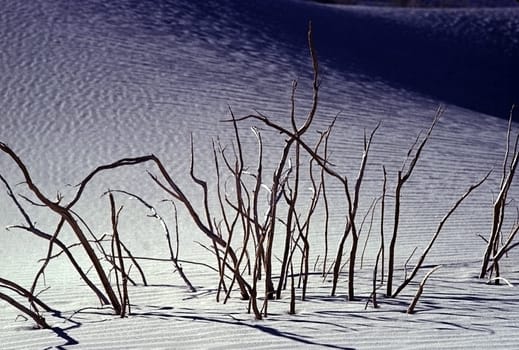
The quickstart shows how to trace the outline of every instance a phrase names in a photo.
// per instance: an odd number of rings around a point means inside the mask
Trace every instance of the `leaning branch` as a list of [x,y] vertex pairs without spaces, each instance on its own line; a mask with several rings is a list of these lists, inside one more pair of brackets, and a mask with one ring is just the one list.
[[411,273],[397,289],[392,295],[392,297],[396,297],[414,278],[419,270],[420,270],[425,259],[439,235],[444,225],[449,218],[456,210],[459,206],[470,194],[487,180],[491,173],[490,171],[478,182],[470,187],[456,202],[449,211],[443,218],[439,224],[434,235],[426,248],[419,259],[415,267]]

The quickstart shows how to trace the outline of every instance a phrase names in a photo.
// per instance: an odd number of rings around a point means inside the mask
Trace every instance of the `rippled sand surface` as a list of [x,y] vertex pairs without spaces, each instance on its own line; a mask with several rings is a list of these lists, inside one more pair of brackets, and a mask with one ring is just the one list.
[[[311,103],[311,64],[306,43],[307,20],[313,21],[316,49],[320,59],[321,91],[317,116],[310,137],[315,137],[338,115],[332,139],[332,160],[338,170],[354,179],[361,158],[363,133],[383,122],[374,140],[363,189],[360,215],[364,215],[382,187],[382,165],[387,166],[391,192],[405,155],[419,133],[430,124],[440,103],[447,108],[404,194],[399,260],[402,266],[415,247],[422,251],[442,217],[467,187],[494,167],[494,174],[448,222],[427,262],[446,265],[431,282],[430,298],[424,304],[425,312],[415,318],[399,313],[413,292],[379,312],[364,311],[360,303],[346,304],[342,298],[329,298],[329,284],[316,276],[309,303],[301,303],[298,316],[286,316],[286,300],[278,303],[271,321],[253,322],[239,300],[225,306],[214,302],[215,275],[193,265],[186,268],[202,291],[194,297],[185,291],[177,275],[171,275],[169,266],[148,266],[155,287],[131,290],[137,316],[126,320],[113,319],[108,310],[87,311],[72,318],[81,325],[63,325],[80,345],[64,348],[242,348],[247,346],[272,349],[286,346],[356,348],[447,348],[460,348],[503,341],[503,347],[517,343],[517,288],[491,287],[475,279],[485,243],[478,235],[487,236],[490,228],[492,198],[496,195],[505,143],[508,112],[512,103],[518,103],[519,14],[517,8],[477,9],[403,9],[368,7],[338,7],[301,1],[253,1],[191,2],[168,0],[151,3],[135,1],[38,1],[7,1],[0,15],[0,140],[16,151],[27,165],[35,181],[51,198],[60,192],[70,201],[76,184],[96,167],[126,157],[157,154],[193,201],[200,201],[200,192],[189,179],[190,137],[195,141],[196,171],[207,179],[214,191],[211,140],[219,137],[224,145],[232,142],[229,107],[239,117],[258,111],[283,124],[289,125],[291,80],[298,79],[297,114],[302,122]],[[3,228],[22,223],[22,218],[3,190],[0,196],[0,276],[29,285],[38,266],[37,259],[46,255],[46,244],[25,233]],[[168,196],[151,182],[146,172],[155,170],[150,164],[103,174],[92,183],[77,209],[96,233],[110,231],[108,200],[100,195],[108,189],[126,189],[157,203]],[[138,255],[168,257],[160,225],[147,219],[145,211],[121,196],[119,200],[129,208],[120,223],[130,245]],[[8,305],[0,303],[0,341],[9,349],[46,348],[64,343],[51,332],[26,330]],[[83,295],[79,280],[65,263],[57,261],[48,274],[50,302],[69,313],[96,302]],[[213,257],[195,242],[206,240],[185,217],[181,217],[182,258],[213,263]],[[279,134],[265,131],[266,170],[275,167],[284,141]],[[331,243],[342,234],[344,198],[338,185],[331,199],[337,204],[332,216]],[[0,172],[14,185],[23,180],[11,160],[0,154]],[[246,122],[241,129],[250,167],[255,164],[255,139]],[[58,220],[37,207],[33,208],[39,227],[51,230]],[[312,239],[312,262],[324,253],[319,221]],[[361,271],[360,295],[369,296],[371,266]],[[516,256],[505,263],[514,284],[517,279]],[[371,240],[366,249],[371,260],[378,243]],[[518,196],[518,186],[512,185],[511,197]],[[22,184],[14,188],[27,195]],[[236,333],[244,334],[236,343]]]

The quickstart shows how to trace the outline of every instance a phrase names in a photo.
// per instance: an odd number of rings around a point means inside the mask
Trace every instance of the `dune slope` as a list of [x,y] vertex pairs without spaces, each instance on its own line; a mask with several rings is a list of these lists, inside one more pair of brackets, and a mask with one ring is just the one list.
[[[362,133],[383,122],[374,140],[360,207],[363,216],[381,189],[383,164],[387,167],[392,191],[397,171],[419,132],[429,126],[440,103],[447,107],[405,192],[398,257],[398,277],[404,276],[404,263],[416,246],[420,252],[426,245],[440,219],[460,195],[492,168],[496,169],[487,182],[454,214],[428,257],[426,270],[441,263],[443,267],[430,278],[415,316],[404,313],[417,287],[414,283],[396,299],[381,299],[381,309],[364,308],[371,289],[371,271],[378,241],[368,243],[365,266],[357,274],[359,301],[346,302],[346,274],[341,277],[338,295],[330,298],[330,280],[312,274],[307,302],[297,302],[297,315],[288,315],[288,294],[271,304],[271,317],[257,322],[246,311],[247,304],[234,295],[228,304],[215,303],[218,276],[206,267],[185,263],[185,270],[199,291],[190,294],[169,264],[142,262],[152,285],[130,287],[133,316],[122,320],[112,315],[110,308],[98,308],[98,302],[63,258],[50,263],[41,297],[63,314],[46,316],[55,330],[35,330],[8,303],[0,302],[0,342],[5,349],[247,348],[274,349],[284,347],[359,349],[390,348],[421,348],[514,347],[519,341],[517,287],[491,286],[476,278],[485,243],[478,235],[488,236],[491,220],[491,202],[499,183],[510,104],[518,102],[519,17],[516,9],[400,9],[369,7],[338,7],[301,1],[252,1],[190,2],[167,0],[150,3],[139,1],[40,1],[7,1],[0,17],[1,113],[0,140],[16,151],[28,166],[35,182],[53,199],[58,192],[69,200],[76,189],[72,187],[97,166],[125,157],[156,154],[196,203],[201,195],[189,179],[189,142],[193,134],[200,174],[212,178],[211,138],[221,137],[222,143],[229,144],[233,135],[228,123],[229,105],[238,117],[259,110],[281,124],[288,125],[292,79],[298,79],[297,110],[300,121],[307,111],[311,100],[311,64],[306,43],[307,20],[312,20],[321,69],[321,94],[313,132],[325,129],[338,114],[332,139],[334,165],[352,179],[356,174],[362,150]],[[3,229],[24,221],[2,187],[0,194],[0,276],[29,288],[48,246],[25,232]],[[151,165],[114,171],[95,179],[77,209],[97,234],[111,230],[107,199],[99,196],[109,188],[128,189],[159,205],[166,196],[146,175]],[[119,222],[125,239],[137,256],[169,257],[160,225],[146,217],[146,212],[132,202],[121,200],[128,209]],[[196,242],[210,243],[185,216],[181,218],[181,259],[214,264],[214,258]],[[344,199],[339,191],[331,195],[337,205],[329,235],[333,253],[342,232]],[[22,194],[28,195],[18,170],[6,155],[0,154],[0,173]],[[272,171],[284,140],[278,135],[266,132],[266,169]],[[30,208],[39,228],[52,232],[58,219],[40,208]],[[517,256],[513,250],[503,267],[503,274],[513,284],[518,283]],[[311,262],[324,254],[320,230],[311,236]],[[244,147],[255,152],[255,140],[246,123],[242,128]],[[63,232],[65,242],[75,243],[71,231]],[[512,185],[510,199],[518,196],[518,186]]]

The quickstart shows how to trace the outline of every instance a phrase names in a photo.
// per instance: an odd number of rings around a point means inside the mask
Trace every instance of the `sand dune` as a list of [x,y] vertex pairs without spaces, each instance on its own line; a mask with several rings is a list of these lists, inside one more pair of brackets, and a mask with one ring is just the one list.
[[[334,164],[352,179],[356,175],[362,150],[362,133],[383,122],[373,142],[360,208],[363,216],[382,185],[381,165],[386,165],[393,189],[397,171],[420,130],[429,126],[440,103],[447,108],[405,193],[397,266],[399,279],[404,275],[403,264],[415,247],[422,251],[445,212],[468,187],[492,168],[501,169],[509,107],[518,101],[519,18],[517,8],[471,9],[401,9],[357,6],[342,7],[303,1],[254,1],[190,2],[164,0],[151,5],[140,1],[38,1],[31,2],[7,1],[0,16],[1,107],[0,141],[10,145],[27,164],[35,181],[50,198],[59,192],[69,201],[75,185],[95,167],[125,157],[157,154],[193,201],[200,202],[200,193],[189,180],[189,134],[194,135],[198,171],[209,178],[212,172],[211,138],[221,137],[222,143],[230,143],[233,135],[229,125],[220,121],[229,118],[229,105],[238,117],[258,110],[280,123],[288,123],[292,79],[299,79],[297,115],[305,115],[311,99],[311,64],[305,39],[308,19],[312,20],[322,79],[319,109],[313,128],[322,131],[339,113],[332,139]],[[169,263],[143,263],[151,285],[130,287],[133,316],[117,319],[109,308],[102,308],[64,258],[50,264],[41,296],[63,314],[46,316],[55,330],[35,330],[8,303],[0,302],[0,349],[141,349],[202,348],[221,349],[302,347],[339,349],[517,347],[518,310],[517,287],[488,285],[477,277],[485,243],[478,235],[487,236],[491,225],[491,204],[501,177],[498,170],[450,219],[426,261],[427,266],[444,265],[429,280],[415,316],[404,313],[417,287],[414,283],[396,299],[381,299],[381,309],[363,308],[371,290],[371,274],[378,241],[368,241],[365,265],[357,274],[359,301],[346,302],[346,275],[342,276],[337,297],[330,297],[330,280],[311,274],[307,301],[296,304],[297,315],[288,315],[289,294],[270,304],[271,317],[256,322],[236,294],[227,304],[215,303],[218,276],[207,268],[185,262],[184,269],[199,291],[190,294]],[[0,276],[29,287],[47,249],[47,243],[21,231],[3,229],[24,220],[2,189],[0,203]],[[109,188],[132,190],[166,212],[165,195],[146,176],[151,165],[114,171],[95,179],[76,209],[96,234],[110,231],[108,199],[99,196]],[[146,210],[121,196],[117,199],[126,206],[119,223],[125,240],[137,256],[169,257],[160,224],[146,217]],[[181,259],[214,264],[214,258],[195,242],[210,243],[185,216],[181,218]],[[331,219],[330,241],[334,253],[343,228],[343,197],[339,191],[330,198],[338,205]],[[283,138],[273,133],[265,133],[266,171],[275,168]],[[23,180],[8,156],[0,154],[0,172],[13,186]],[[52,231],[58,219],[37,208],[30,209],[40,228]],[[518,284],[517,256],[512,252],[501,269],[512,284]],[[312,234],[312,264],[324,251],[320,231]],[[254,135],[243,125],[244,147],[254,153],[256,145]],[[72,232],[62,233],[67,243],[75,242]],[[513,183],[510,198],[518,196],[518,187]],[[22,185],[15,186],[16,192],[29,194]]]

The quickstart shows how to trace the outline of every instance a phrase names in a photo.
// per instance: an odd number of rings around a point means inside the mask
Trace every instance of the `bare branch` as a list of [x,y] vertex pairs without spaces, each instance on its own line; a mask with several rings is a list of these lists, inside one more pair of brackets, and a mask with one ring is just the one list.
[[409,150],[409,151],[400,171],[398,171],[397,180],[397,184],[395,190],[395,197],[394,214],[393,231],[390,243],[389,250],[388,273],[386,291],[387,297],[392,295],[395,253],[400,217],[400,205],[402,188],[410,177],[428,140],[434,128],[442,115],[444,110],[441,105],[438,109],[434,119],[428,131],[422,141],[419,145],[410,164],[405,172],[406,164],[411,155],[413,150],[418,143],[419,137]]
[[456,202],[442,219],[439,224],[434,235],[428,245],[425,249],[412,272],[397,289],[392,295],[392,297],[396,297],[413,279],[422,266],[425,259],[439,235],[444,225],[449,218],[456,210],[461,204],[470,194],[487,180],[491,173],[492,172],[488,172],[480,181],[470,187]]
[[0,292],[0,298],[16,308],[33,319],[37,324],[39,328],[47,329],[51,328],[46,321],[44,317],[26,307],[6,294]]
[[419,285],[419,287],[413,300],[409,307],[408,306],[407,313],[412,315],[415,311],[414,310],[423,292],[423,291],[425,284],[431,275],[440,268],[441,268],[441,265],[437,266],[427,273]]

